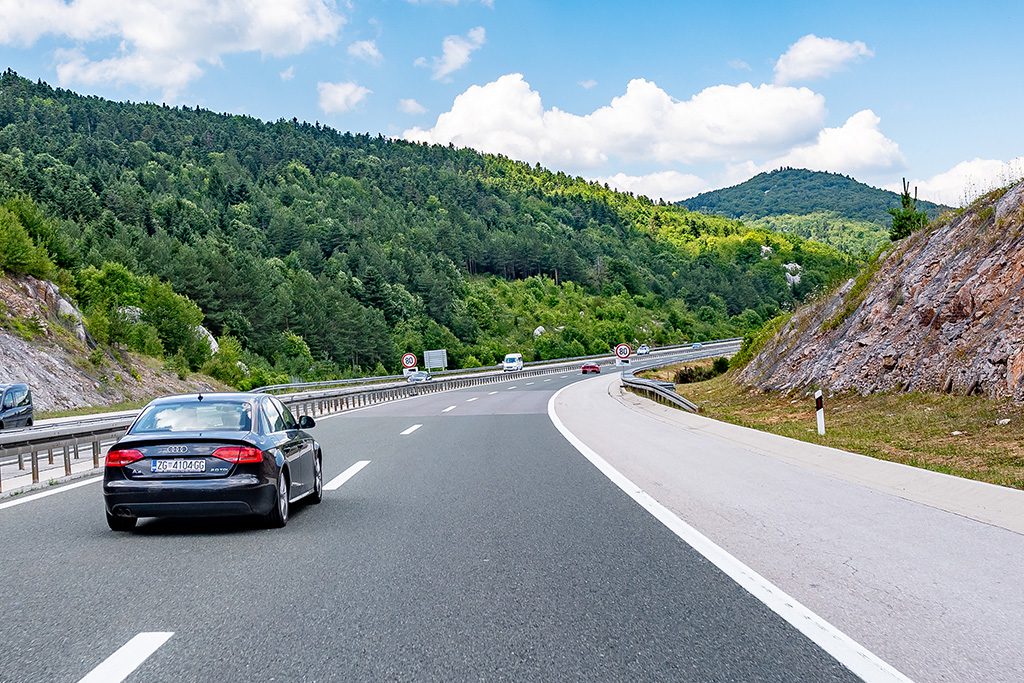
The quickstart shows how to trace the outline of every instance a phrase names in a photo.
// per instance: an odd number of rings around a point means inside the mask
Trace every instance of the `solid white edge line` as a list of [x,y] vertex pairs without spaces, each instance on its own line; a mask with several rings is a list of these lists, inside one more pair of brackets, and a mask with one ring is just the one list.
[[868,683],[909,683],[910,679],[743,563],[688,524],[621,473],[583,442],[562,423],[555,410],[555,403],[565,387],[554,394],[548,401],[548,417],[565,439],[611,481],[669,529],[744,589],[860,678]]
[[367,460],[356,462],[339,475],[332,479],[322,487],[326,491],[336,490],[345,483],[367,465],[371,462]]
[[79,683],[119,683],[125,679],[169,639],[173,636],[174,632],[142,632],[131,639],[85,676]]
[[95,477],[76,482],[38,493],[23,496],[19,496],[9,501],[0,502],[0,510],[12,507],[61,493],[90,484],[101,481],[103,476]]
[[422,426],[422,424],[415,424],[400,433],[400,435],[404,436],[412,434],[414,432]]
[[454,405],[452,405],[440,411],[443,413],[447,413],[455,409],[457,407]]

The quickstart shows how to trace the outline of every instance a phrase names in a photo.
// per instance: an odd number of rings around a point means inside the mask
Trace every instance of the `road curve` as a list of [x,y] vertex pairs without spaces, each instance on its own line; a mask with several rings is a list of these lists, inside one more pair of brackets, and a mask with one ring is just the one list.
[[513,680],[848,681],[853,675],[679,539],[597,471],[549,422],[546,405],[555,391],[579,379],[571,375],[522,379],[388,403],[322,420],[314,431],[324,448],[326,480],[336,482],[320,506],[300,508],[284,530],[266,530],[232,520],[206,521],[144,520],[134,534],[114,534],[105,528],[98,484],[88,484],[0,511],[4,588],[0,593],[0,680],[77,682],[93,671],[119,671],[137,681],[274,680]]
[[906,675],[921,681],[1019,681],[1024,667],[1021,627],[1024,622],[1024,536],[1019,532],[1024,492],[960,479],[761,433],[660,406],[622,391],[615,375],[568,387],[555,401],[555,414],[579,438],[636,485],[724,549]]

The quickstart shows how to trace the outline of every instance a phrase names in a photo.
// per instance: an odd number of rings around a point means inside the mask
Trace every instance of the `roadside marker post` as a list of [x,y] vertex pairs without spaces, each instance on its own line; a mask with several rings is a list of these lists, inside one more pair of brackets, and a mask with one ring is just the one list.
[[817,424],[817,431],[819,435],[825,435],[825,424],[823,400],[823,394],[821,390],[817,390],[815,393],[815,400]]

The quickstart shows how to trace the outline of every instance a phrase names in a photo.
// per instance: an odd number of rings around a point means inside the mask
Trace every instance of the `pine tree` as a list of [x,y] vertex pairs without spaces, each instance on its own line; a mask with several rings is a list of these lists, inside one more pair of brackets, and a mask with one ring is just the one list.
[[903,182],[903,191],[901,195],[901,206],[897,208],[889,208],[888,211],[892,217],[892,224],[890,232],[890,237],[893,242],[908,236],[915,230],[925,226],[928,220],[925,212],[917,210],[917,188],[915,187],[914,196],[910,197],[909,184],[904,177]]

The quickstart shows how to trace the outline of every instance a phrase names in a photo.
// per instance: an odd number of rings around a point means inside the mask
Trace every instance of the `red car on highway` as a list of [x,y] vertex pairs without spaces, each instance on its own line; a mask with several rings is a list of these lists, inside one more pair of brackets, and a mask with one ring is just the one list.
[[593,373],[600,374],[600,366],[596,363],[586,363],[582,365],[581,370],[583,374]]

